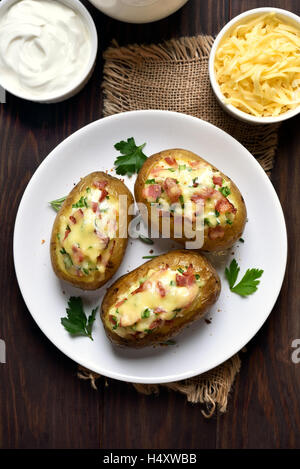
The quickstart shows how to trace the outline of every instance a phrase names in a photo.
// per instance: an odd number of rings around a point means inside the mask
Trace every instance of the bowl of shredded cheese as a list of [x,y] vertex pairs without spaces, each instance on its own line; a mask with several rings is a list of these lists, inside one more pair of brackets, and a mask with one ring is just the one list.
[[220,104],[228,113],[241,120],[255,124],[262,124],[275,123],[291,118],[300,112],[300,17],[288,11],[274,8],[259,8],[245,12],[231,20],[219,33],[212,47],[209,62],[209,72],[212,88]]

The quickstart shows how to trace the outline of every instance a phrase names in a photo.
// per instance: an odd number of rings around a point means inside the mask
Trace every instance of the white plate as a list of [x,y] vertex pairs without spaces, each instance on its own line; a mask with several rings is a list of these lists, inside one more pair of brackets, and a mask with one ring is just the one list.
[[[280,291],[286,266],[287,244],[285,221],[279,201],[272,185],[262,168],[248,151],[232,137],[210,124],[193,117],[165,111],[136,111],[112,116],[92,123],[73,134],[52,151],[39,167],[29,183],[21,201],[16,220],[14,238],[14,257],[16,273],[22,294],[28,308],[41,330],[62,352],[80,364],[103,375],[125,381],[148,383],[169,382],[186,378],[202,373],[220,364],[238,351],[255,335],[269,315]],[[216,166],[235,181],[245,198],[249,219],[243,236],[245,244],[238,242],[225,259],[221,256],[215,265],[222,279],[222,292],[218,302],[206,316],[212,320],[210,325],[204,319],[184,331],[176,340],[177,345],[133,350],[112,346],[106,337],[98,314],[93,329],[94,342],[84,337],[72,338],[60,324],[70,295],[82,296],[88,312],[95,304],[99,304],[108,285],[95,292],[84,292],[61,283],[52,271],[49,253],[50,236],[55,214],[47,202],[67,194],[82,177],[93,171],[111,169],[117,153],[114,149],[114,143],[132,136],[136,139],[137,144],[148,142],[144,150],[147,155],[169,148],[185,148],[198,154]],[[247,299],[231,293],[224,276],[224,269],[234,256],[240,264],[242,274],[247,268],[256,267],[265,270],[258,291]],[[138,240],[129,241],[124,260],[114,279],[143,263],[142,256],[148,255],[151,247]],[[174,242],[156,240],[153,248],[155,254],[163,252],[174,246]],[[132,190],[134,183],[134,178],[125,181]]]

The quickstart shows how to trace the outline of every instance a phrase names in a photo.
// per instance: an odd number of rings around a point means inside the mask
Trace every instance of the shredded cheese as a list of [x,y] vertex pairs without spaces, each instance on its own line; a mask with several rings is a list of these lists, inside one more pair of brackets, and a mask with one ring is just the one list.
[[240,110],[257,117],[278,116],[300,105],[300,29],[286,23],[275,13],[269,13],[262,16],[257,17],[244,24],[237,25],[222,42],[217,50],[215,60],[215,74],[226,103],[231,104]]

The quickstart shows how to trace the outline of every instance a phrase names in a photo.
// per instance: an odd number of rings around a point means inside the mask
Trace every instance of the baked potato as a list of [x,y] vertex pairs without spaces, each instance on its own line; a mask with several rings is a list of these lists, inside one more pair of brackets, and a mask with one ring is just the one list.
[[187,325],[203,316],[211,305],[215,303],[219,296],[221,287],[218,275],[206,258],[194,251],[176,250],[157,257],[118,279],[108,290],[103,300],[101,310],[101,317],[107,336],[113,343],[133,347],[142,347],[164,342],[173,337]]
[[[216,168],[197,155],[189,151],[181,149],[170,149],[155,154],[147,159],[139,172],[135,185],[135,197],[137,202],[145,204],[147,209],[144,213],[149,226],[154,227],[161,233],[164,217],[170,217],[170,237],[183,244],[196,237],[196,228],[199,232],[198,225],[196,226],[196,216],[201,214],[202,218],[201,228],[203,237],[203,243],[193,248],[205,251],[217,251],[224,250],[232,246],[236,240],[241,237],[246,221],[246,209],[243,197],[235,184],[225,175]],[[185,227],[190,225],[189,236],[186,236]]]
[[131,218],[126,207],[126,217],[122,217],[123,223],[125,218],[126,237],[119,237],[119,216],[120,212],[119,199],[120,195],[126,196],[128,206],[133,203],[133,196],[122,181],[103,172],[93,172],[85,177],[75,186],[66,199],[56,217],[52,231],[50,247],[52,266],[57,276],[75,286],[84,290],[94,290],[99,288],[111,278],[117,270],[123,258],[127,243],[127,228]]

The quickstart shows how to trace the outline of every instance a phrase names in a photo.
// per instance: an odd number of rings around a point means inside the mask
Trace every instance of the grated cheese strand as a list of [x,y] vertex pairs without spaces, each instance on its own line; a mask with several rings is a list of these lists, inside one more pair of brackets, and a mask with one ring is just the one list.
[[215,60],[215,71],[217,80],[226,103],[231,104],[243,112],[259,117],[274,117],[300,106],[300,29],[283,22],[281,18],[274,13],[268,13],[235,27],[223,41],[217,50]]

